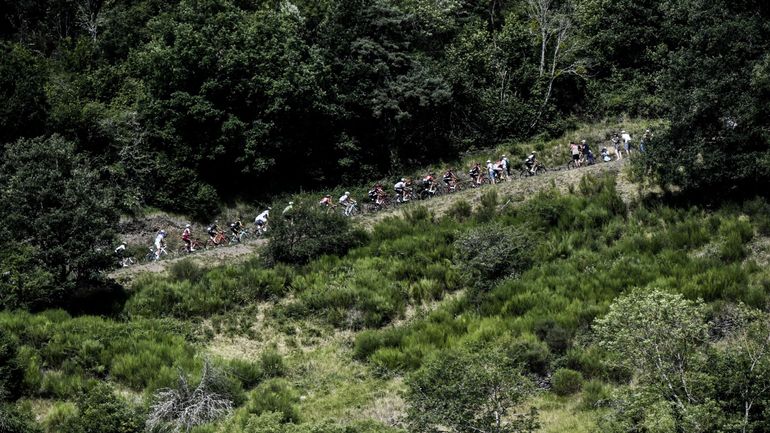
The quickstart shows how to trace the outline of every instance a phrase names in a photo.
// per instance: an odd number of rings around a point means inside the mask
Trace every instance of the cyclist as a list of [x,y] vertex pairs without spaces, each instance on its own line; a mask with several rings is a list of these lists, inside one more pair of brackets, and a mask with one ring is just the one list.
[[191,234],[191,226],[190,224],[186,224],[184,230],[182,234],[182,239],[185,244],[187,252],[189,253],[194,251],[196,250],[192,247]]
[[165,230],[160,230],[156,235],[154,242],[155,250],[155,260],[159,260],[161,252],[161,250],[165,248],[165,238],[167,234]]
[[235,240],[239,240],[240,238],[240,234],[242,230],[243,226],[240,216],[238,216],[235,222],[231,223],[229,226],[232,233],[234,237],[232,238]]
[[216,221],[210,225],[207,229],[207,232],[213,245],[217,246],[220,244],[215,240],[219,230],[218,225],[218,221]]
[[446,184],[449,191],[454,191],[456,187],[456,184],[458,180],[456,176],[453,172],[453,170],[450,166],[444,174],[442,178],[443,182]]
[[293,206],[294,202],[290,201],[287,206],[283,209],[282,213],[283,217],[287,219],[291,219],[292,214],[293,210]]
[[469,174],[475,186],[476,185],[477,186],[481,184],[481,170],[480,163],[476,162],[469,172]]
[[368,194],[370,198],[376,205],[380,206],[384,203],[386,194],[382,185],[383,184],[377,183],[369,192]]
[[535,174],[535,168],[537,167],[536,152],[532,151],[527,157],[524,162],[524,164],[528,169],[530,174],[533,175]]
[[256,217],[254,222],[257,227],[257,232],[262,232],[266,231],[266,226],[268,222],[270,208],[269,206],[266,210],[261,213]]
[[435,189],[436,185],[434,175],[435,177],[435,173],[431,172],[429,172],[422,180],[423,187],[432,195],[435,194],[436,190]]
[[346,216],[350,216],[353,210],[356,205],[356,201],[350,197],[350,193],[346,191],[339,199],[339,204],[345,207],[344,213]]
[[595,163],[595,159],[589,145],[586,140],[582,140],[581,143],[583,153],[585,157],[588,162],[588,165],[591,165]]
[[125,255],[126,247],[125,243],[121,243],[114,251],[115,255],[118,260],[118,263],[122,266],[120,267],[124,267],[128,266],[127,259],[126,261]]
[[319,201],[319,205],[323,207],[329,208],[333,205],[331,195],[328,194],[323,196],[321,200]]
[[394,189],[396,193],[397,197],[397,201],[404,202],[408,201],[406,194],[408,187],[407,181],[405,178],[401,178],[399,182],[394,185]]

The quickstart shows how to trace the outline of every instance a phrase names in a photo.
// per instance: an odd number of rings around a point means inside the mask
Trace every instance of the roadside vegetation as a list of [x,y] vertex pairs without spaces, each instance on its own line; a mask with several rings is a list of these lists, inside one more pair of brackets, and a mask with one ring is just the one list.
[[[73,317],[62,311],[0,313],[4,367],[1,372],[7,418],[29,423],[34,409],[44,431],[78,431],[85,422],[141,427],[150,419],[172,427],[178,418],[156,413],[163,396],[195,402],[195,392],[213,392],[226,403],[196,421],[182,420],[199,432],[302,431],[422,431],[432,425],[451,425],[476,412],[480,424],[498,420],[500,431],[550,430],[571,420],[582,430],[622,431],[659,421],[674,429],[705,423],[712,427],[761,431],[766,395],[768,297],[770,274],[755,262],[768,252],[756,247],[770,234],[769,205],[761,198],[714,209],[657,198],[625,204],[617,194],[614,176],[586,177],[572,193],[545,192],[516,206],[502,208],[497,197],[486,197],[479,208],[435,218],[426,207],[381,222],[346,253],[285,262],[258,257],[242,264],[206,269],[185,260],[174,265],[167,276],[150,274],[134,282],[121,314],[113,318]],[[667,365],[644,359],[648,344],[665,343]],[[502,387],[513,393],[490,403],[483,387]],[[463,374],[452,380],[452,368],[478,364],[479,375]],[[96,414],[88,405],[118,404],[125,410]],[[334,234],[356,232],[343,218]],[[678,375],[673,392],[663,378],[674,371]],[[253,352],[237,346],[238,342],[256,342]],[[504,412],[482,412],[490,404]],[[106,392],[110,401],[93,400]],[[497,373],[489,367],[511,365]],[[221,350],[231,340],[235,350]],[[753,407],[745,416],[745,401]]]

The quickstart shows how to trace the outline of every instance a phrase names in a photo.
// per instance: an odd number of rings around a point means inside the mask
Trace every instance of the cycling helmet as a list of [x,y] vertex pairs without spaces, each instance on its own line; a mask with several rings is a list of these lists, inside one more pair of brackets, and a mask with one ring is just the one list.
[[186,224],[185,227],[185,228],[189,228],[192,226],[190,224]]
[[159,234],[163,235],[161,236],[166,236],[167,234],[165,230],[160,230]]
[[267,207],[268,212],[270,210],[272,210],[272,207]]
[[345,192],[344,195],[350,195],[350,192]]
[[581,140],[581,143],[585,144],[586,142],[585,138],[584,140]]
[[401,182],[405,182],[407,180],[405,178],[401,178],[400,180]]
[[507,156],[504,154],[500,157],[504,158]]
[[290,200],[289,205],[293,205],[294,203],[295,202],[291,201]]
[[491,160],[488,160],[485,162],[490,163],[491,163]]

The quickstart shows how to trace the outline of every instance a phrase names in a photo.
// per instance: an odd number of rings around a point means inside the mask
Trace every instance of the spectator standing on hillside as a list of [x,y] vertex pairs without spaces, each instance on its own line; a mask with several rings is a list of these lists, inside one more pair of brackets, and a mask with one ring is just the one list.
[[492,160],[487,160],[486,163],[486,167],[488,171],[488,175],[491,184],[495,184],[495,175],[494,166],[491,161]]
[[651,133],[650,129],[646,129],[646,130],[640,141],[640,147],[639,149],[642,154],[646,151],[646,144],[648,144],[652,137],[652,133]]
[[577,143],[573,142],[575,141],[570,141],[569,145],[571,154],[576,167],[580,167],[580,152],[581,154],[580,148]]
[[625,130],[621,130],[621,137],[626,152],[626,156],[630,157],[631,145],[632,139],[629,133],[628,134]]
[[621,137],[616,133],[614,133],[611,139],[611,141],[616,153],[616,160],[621,160],[622,158],[621,143]]
[[507,176],[510,177],[511,174],[510,163],[506,155],[504,153],[501,157],[501,160],[502,164]]

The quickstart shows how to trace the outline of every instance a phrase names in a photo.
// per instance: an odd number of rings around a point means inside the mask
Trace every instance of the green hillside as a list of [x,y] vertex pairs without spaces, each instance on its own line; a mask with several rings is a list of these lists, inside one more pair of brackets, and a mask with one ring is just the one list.
[[[770,433],[770,3],[757,0],[83,0],[0,1],[0,433],[514,433],[519,432]],[[364,210],[367,192],[378,182],[393,203],[396,181],[438,174],[451,166],[466,189],[350,217],[318,206],[319,195],[351,192]],[[203,228],[240,219],[247,223],[271,205],[269,228],[261,238],[183,251],[182,230],[190,223],[194,238],[209,238]],[[168,248],[178,256],[157,260],[146,248],[167,229]],[[514,179],[496,182],[493,164],[510,157]],[[471,187],[468,172],[476,162],[494,185]],[[116,246],[126,243],[126,255],[150,262],[119,266]],[[572,154],[583,139],[597,158],[602,146],[611,154],[592,165],[587,150]],[[518,173],[531,152],[548,170]]]

